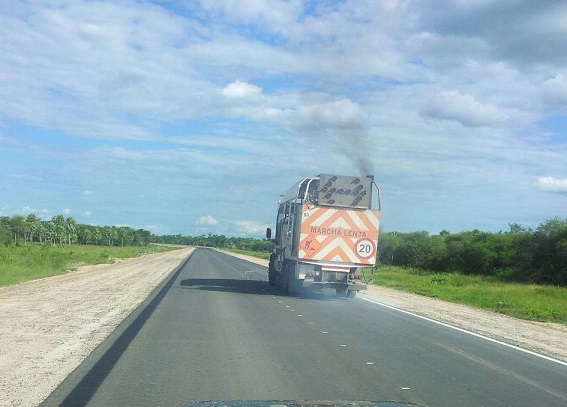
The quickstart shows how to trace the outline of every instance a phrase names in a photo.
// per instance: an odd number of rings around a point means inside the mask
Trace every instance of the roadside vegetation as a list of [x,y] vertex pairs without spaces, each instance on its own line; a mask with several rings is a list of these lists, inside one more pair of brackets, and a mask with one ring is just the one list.
[[439,299],[471,306],[526,320],[561,323],[567,325],[567,288],[557,286],[514,283],[503,281],[491,276],[475,275],[466,275],[458,273],[434,273],[418,269],[396,266],[381,266],[371,275],[366,275],[374,284]]
[[510,225],[510,231],[495,233],[482,232],[477,230],[452,234],[444,230],[439,235],[430,235],[426,232],[401,233],[393,232],[380,234],[379,243],[379,265],[407,267],[433,273],[454,273],[464,275],[478,275],[492,278],[499,281],[531,284],[552,285],[567,287],[567,221],[555,218],[540,224],[536,230],[527,229],[515,224]]

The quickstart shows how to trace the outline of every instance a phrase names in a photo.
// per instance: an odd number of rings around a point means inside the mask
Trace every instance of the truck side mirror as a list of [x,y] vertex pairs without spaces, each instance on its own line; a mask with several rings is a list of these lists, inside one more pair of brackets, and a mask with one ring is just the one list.
[[267,228],[266,231],[266,237],[267,239],[271,239],[271,228]]

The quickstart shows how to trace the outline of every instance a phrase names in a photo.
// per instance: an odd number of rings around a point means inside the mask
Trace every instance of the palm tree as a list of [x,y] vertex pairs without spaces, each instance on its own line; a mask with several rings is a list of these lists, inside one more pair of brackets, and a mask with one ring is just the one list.
[[63,215],[60,214],[53,217],[49,223],[50,235],[53,245],[56,243],[62,244],[65,235],[66,229],[66,221]]
[[72,240],[73,239],[71,238],[76,236],[76,221],[70,216],[65,219],[65,227],[67,234],[68,239],[68,243],[70,246]]
[[49,237],[48,227],[49,223],[47,222],[40,221],[38,224],[37,229],[37,233],[39,237],[39,242],[41,243]]
[[98,246],[98,242],[102,239],[102,233],[100,228],[98,227],[96,227],[93,234],[93,237],[97,246]]
[[116,229],[115,227],[109,228],[111,227],[108,227],[105,232],[106,237],[108,240],[108,246],[113,246],[114,244],[114,240],[115,240],[117,236]]
[[33,238],[35,233],[38,231],[40,224],[40,220],[36,215],[32,213],[33,214],[28,214],[26,221],[28,227],[29,235],[29,241],[33,243]]
[[18,237],[24,237],[24,243],[26,238],[27,226],[24,217],[19,215],[15,215],[10,218],[10,228],[14,237],[14,243],[17,244]]
[[77,233],[79,241],[86,245],[88,245],[90,242],[93,235],[91,228],[88,226],[83,225],[79,225],[77,228]]

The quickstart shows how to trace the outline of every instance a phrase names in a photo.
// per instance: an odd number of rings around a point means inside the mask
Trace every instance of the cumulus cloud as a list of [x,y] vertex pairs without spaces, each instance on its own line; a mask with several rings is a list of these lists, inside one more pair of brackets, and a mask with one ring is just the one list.
[[537,186],[539,190],[546,192],[552,192],[567,193],[567,179],[560,179],[552,177],[540,177],[537,182]]
[[71,210],[67,208],[65,208],[64,210],[63,208],[62,214],[65,215],[69,215],[71,214]]
[[499,110],[496,106],[488,104],[483,104],[477,101],[473,96],[461,93],[457,91],[445,91],[439,93],[428,101],[426,105],[421,112],[422,115],[431,118],[456,121],[467,127],[476,127],[493,126],[501,124],[506,120],[506,115]]
[[196,220],[195,224],[198,226],[217,226],[219,223],[219,221],[210,215],[204,215],[206,216],[201,216]]
[[83,191],[83,195],[88,196],[94,195],[93,194],[93,192],[88,190],[84,190],[86,191]]
[[222,89],[222,94],[227,97],[232,98],[252,98],[261,97],[262,93],[262,89],[255,85],[238,80],[231,83]]

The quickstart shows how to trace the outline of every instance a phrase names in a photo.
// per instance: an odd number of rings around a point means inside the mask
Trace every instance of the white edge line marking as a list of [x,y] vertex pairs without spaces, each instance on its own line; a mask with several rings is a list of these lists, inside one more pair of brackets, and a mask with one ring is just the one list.
[[366,298],[359,298],[365,301],[407,314],[446,327],[483,339],[529,354],[535,356],[560,364],[567,367],[567,362],[532,351],[495,339],[461,328],[442,322],[401,309]]

